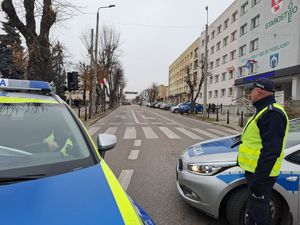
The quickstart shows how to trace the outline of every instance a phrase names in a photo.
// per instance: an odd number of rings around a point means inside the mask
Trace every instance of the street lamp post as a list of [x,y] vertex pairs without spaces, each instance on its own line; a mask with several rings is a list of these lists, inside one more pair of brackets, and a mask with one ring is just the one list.
[[206,117],[207,115],[207,84],[208,66],[208,6],[206,7],[207,15],[207,19],[205,35],[205,46],[204,63],[204,82],[203,99],[203,116]]
[[99,24],[99,10],[105,8],[111,8],[116,6],[114,5],[110,5],[106,6],[102,6],[97,9],[96,27],[96,31],[95,46],[95,51],[94,64],[94,68],[93,85],[93,95],[92,99],[93,107],[94,109],[96,105],[96,92],[97,74],[97,66],[98,46],[98,42]]

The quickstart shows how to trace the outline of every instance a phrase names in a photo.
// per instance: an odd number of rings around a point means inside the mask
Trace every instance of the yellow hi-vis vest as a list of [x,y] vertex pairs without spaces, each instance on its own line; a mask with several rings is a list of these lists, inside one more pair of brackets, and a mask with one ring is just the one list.
[[260,131],[257,125],[257,123],[261,116],[268,110],[272,110],[272,107],[277,108],[276,109],[281,111],[286,117],[287,123],[282,147],[280,157],[278,157],[275,163],[269,176],[272,177],[278,176],[281,166],[282,159],[284,154],[284,150],[286,142],[286,139],[289,127],[289,122],[288,117],[284,109],[281,105],[275,103],[268,106],[263,109],[257,114],[251,117],[248,121],[243,131],[241,139],[242,143],[239,147],[238,154],[238,162],[241,168],[247,171],[254,173],[257,166],[258,161],[262,147],[262,141],[260,135]]

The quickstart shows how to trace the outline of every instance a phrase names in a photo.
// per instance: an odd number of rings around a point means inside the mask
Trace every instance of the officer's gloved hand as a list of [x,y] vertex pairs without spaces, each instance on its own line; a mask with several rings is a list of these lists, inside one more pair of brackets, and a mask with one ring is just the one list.
[[251,195],[254,194],[253,198],[254,197],[258,197],[258,198],[262,196],[263,195],[261,190],[262,190],[263,187],[259,184],[255,182],[252,182],[250,186],[249,186],[251,194]]

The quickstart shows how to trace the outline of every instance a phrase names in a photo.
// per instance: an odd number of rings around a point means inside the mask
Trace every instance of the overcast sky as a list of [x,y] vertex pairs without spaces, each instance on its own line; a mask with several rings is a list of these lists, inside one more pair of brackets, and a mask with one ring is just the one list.
[[74,63],[86,59],[87,53],[80,37],[83,32],[87,32],[96,25],[96,14],[98,6],[103,6],[111,4],[115,4],[116,8],[100,9],[100,26],[104,24],[114,26],[115,30],[120,33],[122,54],[121,58],[125,71],[125,75],[128,82],[126,89],[128,91],[141,91],[149,87],[154,82],[161,84],[168,85],[168,69],[170,64],[194,41],[199,37],[205,26],[206,20],[205,6],[208,5],[209,9],[209,23],[213,22],[234,0],[190,0],[186,1],[180,0],[105,0],[100,1],[90,0],[81,1],[79,0],[72,0],[73,3],[82,6],[81,10],[89,14],[80,14],[54,27],[52,31],[52,39],[60,40],[66,47]]

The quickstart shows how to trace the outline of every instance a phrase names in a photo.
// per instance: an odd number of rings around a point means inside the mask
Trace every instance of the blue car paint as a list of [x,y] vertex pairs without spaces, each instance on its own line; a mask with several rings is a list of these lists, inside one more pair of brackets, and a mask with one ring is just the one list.
[[22,182],[13,184],[0,186],[0,200],[1,198],[0,210],[1,214],[0,219],[0,224],[11,225],[29,224],[32,225],[63,225],[67,224],[78,225],[91,225],[124,224],[123,220],[108,183],[100,165],[96,165],[87,168],[63,174],[31,181]]
[[190,158],[195,157],[201,155],[207,155],[232,152],[237,152],[238,148],[238,146],[236,146],[233,148],[231,147],[235,144],[240,140],[239,137],[235,137],[231,138],[228,138],[220,140],[209,142],[201,144],[197,144],[190,147],[187,149]]
[[[181,104],[179,107],[179,109],[178,107],[180,113],[188,113],[190,110],[191,106],[190,105],[192,104],[188,103],[183,103],[185,104]],[[203,106],[198,104],[195,104],[194,106],[194,110],[197,112],[202,112],[203,108]]]

